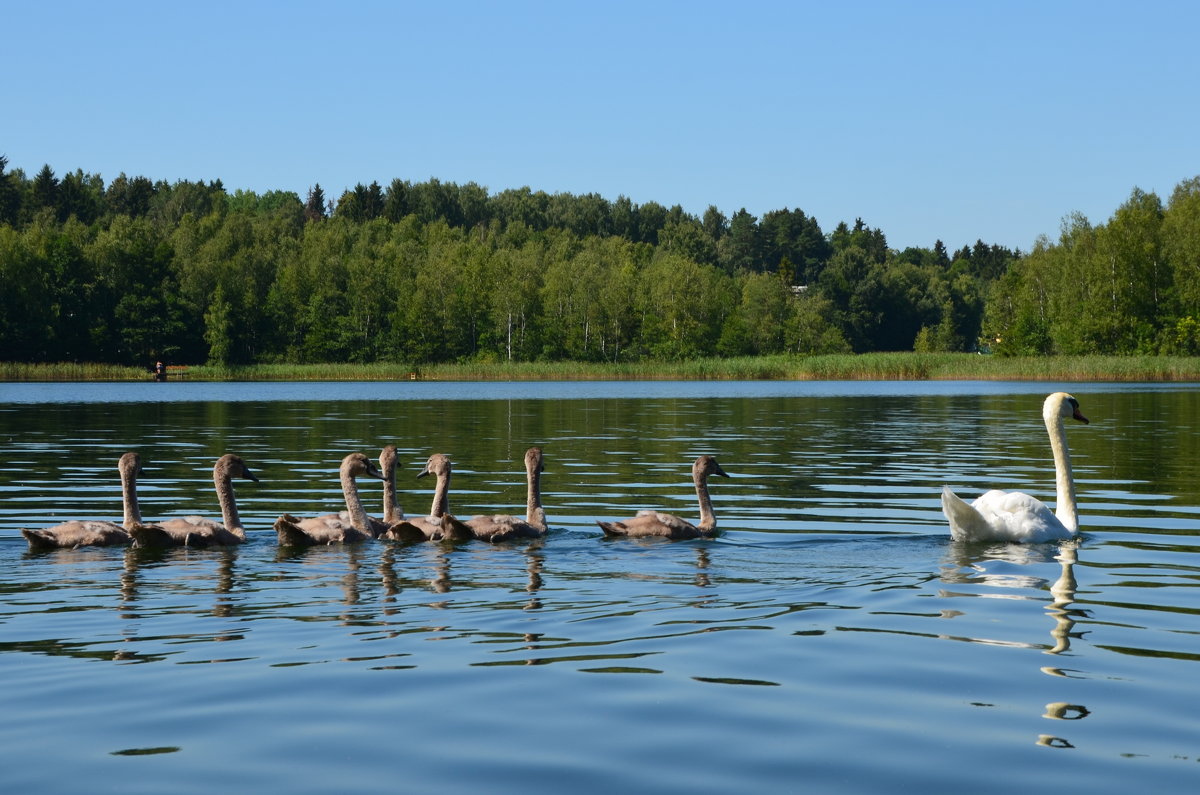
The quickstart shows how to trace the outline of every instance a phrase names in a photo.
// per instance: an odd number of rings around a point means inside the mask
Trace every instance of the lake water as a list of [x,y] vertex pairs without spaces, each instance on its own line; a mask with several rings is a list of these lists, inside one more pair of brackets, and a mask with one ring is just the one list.
[[[396,384],[0,384],[0,792],[340,792],[1007,792],[1060,787],[1082,792],[1191,791],[1200,783],[1200,463],[1200,387],[1193,385],[782,382],[475,384],[417,382]],[[409,515],[429,510],[429,483],[414,477],[431,451],[454,458],[453,512],[524,512],[523,451],[534,443],[545,447],[544,503],[553,529],[545,540],[497,545],[366,545],[281,552],[270,524],[280,513],[311,514],[339,508],[337,463],[350,450],[374,455],[388,442],[401,449],[400,498]],[[121,519],[116,460],[127,449],[142,453],[141,510],[148,520],[188,513],[217,514],[210,467],[226,451],[242,454],[261,482],[236,482],[249,543],[229,550],[78,549],[32,555],[18,530],[76,518]],[[1085,534],[1077,546],[958,546],[950,542],[938,495],[945,482],[970,499],[990,487],[1018,488],[1053,502],[1053,470],[1039,406],[1047,392],[1070,389],[1093,423],[1068,428]],[[711,483],[721,537],[703,541],[605,540],[596,524],[651,507],[697,517],[688,466],[699,453],[714,453],[731,477]],[[379,483],[363,482],[364,500],[378,512]]]

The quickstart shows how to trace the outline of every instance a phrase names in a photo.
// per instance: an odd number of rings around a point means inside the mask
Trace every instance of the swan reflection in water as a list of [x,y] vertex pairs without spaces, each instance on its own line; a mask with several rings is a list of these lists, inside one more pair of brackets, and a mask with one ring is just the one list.
[[234,582],[234,563],[238,553],[236,548],[225,547],[217,551],[218,559],[217,580],[214,591],[216,595],[213,606],[212,614],[218,617],[227,618],[234,615],[234,607],[236,600],[232,595]]
[[[435,557],[434,575],[428,584],[436,593],[443,594],[453,590],[453,580],[451,574],[451,559],[449,549],[439,548]],[[444,601],[433,605],[443,607],[448,606]]]
[[1015,591],[1020,589],[1041,590],[1049,584],[1046,578],[1025,572],[1024,567],[1056,559],[1049,545],[1027,545],[1011,543],[985,544],[965,542],[951,542],[943,562],[940,580],[947,585],[983,585],[1004,590],[993,592],[969,592],[940,590],[939,597],[979,597],[1023,600],[1031,598]]
[[[1077,586],[1073,568],[1077,560],[1077,542],[1071,541],[1062,545],[1056,558],[1062,565],[1061,575],[1050,587],[1052,599],[1046,610],[1055,620],[1055,626],[1051,633],[1056,642],[1052,648],[1045,650],[1047,654],[1059,654],[1069,651],[1072,638],[1081,638],[1083,633],[1073,633],[1076,615],[1086,616],[1086,612],[1079,609],[1072,610],[1068,607],[1074,602]],[[1091,713],[1085,706],[1063,702],[1053,702],[1046,705],[1043,717],[1052,720],[1078,720],[1086,717]],[[1065,739],[1052,735],[1040,734],[1037,741],[1038,745],[1060,748],[1074,748],[1072,744]],[[1070,676],[1060,668],[1045,666],[1040,669],[1049,675],[1066,677]]]
[[[1062,545],[1056,558],[1061,564],[1061,575],[1050,587],[1052,600],[1045,610],[1055,621],[1055,628],[1050,632],[1056,643],[1044,652],[1048,654],[1060,654],[1069,650],[1072,637],[1081,640],[1083,633],[1073,632],[1077,616],[1086,617],[1087,612],[1079,608],[1069,609],[1075,598],[1077,584],[1073,570],[1074,565],[1077,561],[1077,542],[1067,542]],[[1050,667],[1042,667],[1043,672],[1057,676],[1069,676],[1061,669]]]
[[[357,606],[361,599],[359,579],[359,573],[362,565],[361,560],[362,552],[361,548],[351,546],[346,551],[347,568],[341,579],[341,583],[344,596],[344,603],[349,607]],[[343,619],[348,620],[355,618],[351,615],[343,614]]]
[[[437,593],[448,593],[454,585],[451,575],[451,549],[442,547],[415,547],[386,544],[380,546],[379,572],[384,604],[382,611],[384,615],[393,615],[400,612],[396,597],[405,590],[431,590]],[[420,576],[415,571],[410,577],[397,573],[397,568],[407,559],[410,564],[415,562],[418,556],[432,566],[432,577]],[[445,601],[429,605],[436,607],[446,607]]]
[[[383,545],[380,559],[379,570],[380,578],[385,604],[395,603],[395,597],[401,592],[400,581],[395,572],[396,552],[396,545]],[[391,615],[395,609],[391,607],[384,607],[384,615]]]
[[[130,620],[142,618],[143,614],[138,611],[138,602],[142,585],[141,581],[141,570],[147,566],[151,566],[167,561],[172,565],[182,564],[193,569],[200,568],[206,571],[215,560],[216,566],[216,578],[211,590],[215,595],[211,615],[218,617],[229,617],[233,615],[236,601],[233,597],[235,580],[236,547],[226,546],[203,556],[193,556],[190,549],[173,549],[161,547],[143,547],[129,546],[124,551],[119,586],[120,618]],[[182,581],[196,581],[202,578],[196,575],[183,577]],[[226,640],[231,638],[217,636],[215,640]]]
[[[155,608],[139,604],[144,570],[148,570],[165,561],[172,566],[182,565],[196,573],[171,578],[178,585],[201,583],[196,592],[206,592],[210,589],[202,582],[209,579],[211,564],[216,563],[215,579],[211,589],[215,596],[210,615],[220,618],[236,617],[235,566],[238,556],[238,547],[226,546],[196,556],[190,548],[172,548],[159,546],[139,547],[131,545],[124,550],[119,584],[118,615],[125,622],[134,622],[156,613]],[[114,652],[113,660],[164,659],[160,656],[151,656],[121,648]],[[136,626],[126,623],[121,634],[129,646],[135,646],[143,639]],[[204,636],[207,641],[218,642],[241,640],[246,636],[240,632],[228,631]]]
[[527,560],[526,570],[528,575],[527,585],[525,589],[530,596],[529,600],[523,609],[528,610],[537,610],[542,608],[542,603],[536,594],[544,585],[542,574],[545,559],[542,549],[542,543],[536,540],[523,550]]
[[711,564],[711,560],[707,548],[703,547],[697,547],[697,558],[696,562],[697,572],[695,576],[695,583],[697,587],[704,588],[711,587],[711,581],[707,570]]
[[[384,615],[394,615],[402,611],[397,607],[396,596],[406,589],[430,590],[438,594],[450,593],[454,586],[451,562],[453,548],[443,545],[398,546],[392,543],[380,546],[381,551],[379,567],[384,606],[382,610]],[[419,564],[432,568],[432,577],[420,576],[415,570],[411,576],[403,576],[397,573],[397,568],[405,559],[410,564]],[[450,607],[446,600],[427,603],[428,607],[439,608]]]
[[[361,544],[338,543],[305,546],[287,545],[277,547],[274,556],[277,563],[299,564],[300,568],[293,566],[280,570],[278,574],[282,579],[298,577],[318,585],[330,581],[333,576],[328,567],[338,567],[344,569],[337,578],[337,584],[342,593],[341,603],[348,607],[337,616],[345,624],[369,619],[371,606],[362,604],[360,578],[365,552]],[[299,611],[309,608],[318,612],[326,600],[322,599],[313,604],[296,603],[291,606]],[[361,608],[357,612],[352,608]]]
[[[1087,616],[1086,610],[1073,606],[1078,586],[1073,567],[1078,561],[1078,540],[1071,539],[1054,548],[1013,544],[991,546],[981,550],[978,545],[953,543],[940,579],[947,584],[982,585],[1004,591],[983,593],[942,589],[938,595],[949,597],[973,597],[1019,599],[1030,598],[1013,591],[1020,589],[1049,589],[1051,599],[1044,609],[1054,623],[1050,633],[1053,642],[1049,644],[1009,642],[1003,644],[1041,649],[1044,654],[1059,655],[1070,653],[1072,640],[1082,639],[1084,633],[1074,631],[1078,618]],[[1085,706],[1064,702],[1054,702],[1046,705],[1042,717],[1053,720],[1080,720],[1091,713]],[[1061,565],[1059,577],[1051,583],[1045,578],[1012,570],[1012,565],[1023,566],[1048,562],[1052,559]],[[1074,748],[1068,740],[1054,735],[1040,733],[1036,744],[1058,748]],[[1068,678],[1079,678],[1068,669],[1052,666],[1044,666],[1039,669],[1047,675]],[[949,611],[954,615],[961,615],[960,611]],[[1051,558],[1051,548],[1057,552]]]
[[[527,611],[542,609],[542,603],[536,593],[544,586],[544,580],[542,574],[545,559],[542,550],[543,542],[535,541],[523,550],[527,560],[526,570],[528,575],[527,585],[525,589],[530,597],[523,609]],[[522,648],[527,651],[538,651],[542,649],[540,642],[544,633],[526,633],[523,637],[525,644]],[[539,665],[548,662],[543,658],[530,656],[525,659],[525,665]]]

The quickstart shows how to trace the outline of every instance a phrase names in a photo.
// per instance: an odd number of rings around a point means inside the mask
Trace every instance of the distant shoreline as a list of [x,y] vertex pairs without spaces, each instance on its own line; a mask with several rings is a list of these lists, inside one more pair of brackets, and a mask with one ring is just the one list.
[[[168,380],[207,381],[526,381],[629,380],[974,380],[1121,382],[1200,382],[1200,357],[1131,356],[1011,357],[956,353],[874,353],[854,355],[776,356],[614,363],[550,362],[481,362],[417,365],[398,363],[261,364],[232,367],[201,365],[173,366]],[[155,383],[150,369],[106,364],[0,362],[0,382],[94,382],[111,381]]]

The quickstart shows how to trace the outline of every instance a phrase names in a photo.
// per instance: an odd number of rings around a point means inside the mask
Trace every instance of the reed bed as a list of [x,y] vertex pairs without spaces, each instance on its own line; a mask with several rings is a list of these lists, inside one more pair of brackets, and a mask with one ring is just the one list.
[[[908,352],[849,355],[707,358],[675,362],[649,361],[619,363],[539,362],[521,363],[483,362],[425,365],[390,363],[265,364],[236,367],[195,365],[171,375],[169,380],[220,381],[395,381],[416,380],[459,381],[680,380],[964,380],[1174,382],[1200,381],[1200,357],[1132,357],[1104,356],[1054,357],[1000,357],[970,354]],[[65,363],[35,364],[0,362],[0,381],[148,381],[152,375],[140,368],[113,365]]]
[[933,353],[873,353],[869,354],[810,357],[802,363],[803,372],[788,374],[790,378],[809,378],[827,380],[989,380],[1044,381],[1183,382],[1200,381],[1200,357],[1100,356],[1001,357],[971,354]]
[[50,381],[83,382],[106,381],[126,381],[151,380],[151,374],[147,369],[120,365],[89,363],[25,363],[0,361],[0,381],[5,382],[25,381],[29,382]]

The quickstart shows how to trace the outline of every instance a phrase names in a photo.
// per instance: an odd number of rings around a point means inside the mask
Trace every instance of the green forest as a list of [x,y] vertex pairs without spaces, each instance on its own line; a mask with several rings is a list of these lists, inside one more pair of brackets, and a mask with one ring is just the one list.
[[983,351],[1001,355],[1200,354],[1200,176],[1179,183],[1167,202],[1138,189],[1100,226],[1077,214],[1066,216],[1058,240],[1041,238],[1028,254],[978,240],[951,252],[939,239],[929,248],[890,249],[883,231],[858,220],[825,230],[800,208],[727,215],[712,205],[699,217],[653,202],[518,189],[500,191],[439,181],[358,184],[334,200],[315,184],[303,199],[294,192],[227,191],[220,180],[169,182],[121,174],[110,182],[80,169],[60,176],[47,164],[32,178],[0,156],[0,360],[18,362],[180,363],[230,365],[275,363],[622,362],[758,355],[901,351]]

